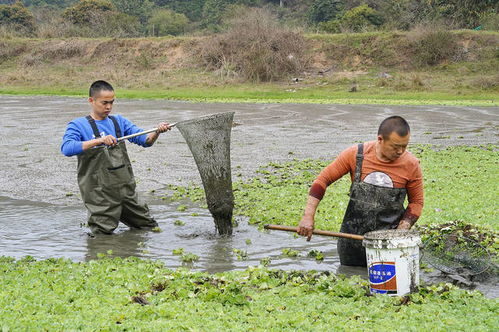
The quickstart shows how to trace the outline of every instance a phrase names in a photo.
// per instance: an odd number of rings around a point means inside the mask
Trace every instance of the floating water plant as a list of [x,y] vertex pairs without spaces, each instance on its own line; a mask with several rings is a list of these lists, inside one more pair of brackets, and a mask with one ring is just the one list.
[[172,253],[174,254],[172,255],[183,255],[184,253],[184,248],[176,248],[178,249],[173,249]]
[[173,221],[175,222],[173,222],[175,226],[184,226],[185,224],[185,222],[181,220],[177,219],[175,220]]
[[233,252],[236,256],[238,260],[243,260],[247,259],[248,256],[246,251],[244,250],[234,248],[233,251]]
[[199,260],[199,256],[195,254],[191,253],[186,253],[181,256],[181,258],[182,262],[187,263],[189,263],[194,262]]
[[324,256],[323,252],[322,252],[318,250],[312,249],[314,250],[309,251],[307,255],[309,257],[314,258],[318,261],[320,261],[324,260]]
[[153,228],[152,227],[151,231],[157,233],[163,232],[162,231],[162,229],[158,226]]
[[299,255],[299,251],[288,248],[285,248],[281,250],[281,254],[284,256],[289,257],[298,257]]

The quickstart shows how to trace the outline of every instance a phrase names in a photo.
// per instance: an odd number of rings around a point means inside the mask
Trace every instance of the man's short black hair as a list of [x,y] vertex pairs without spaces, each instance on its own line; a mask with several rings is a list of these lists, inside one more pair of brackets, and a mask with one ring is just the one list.
[[98,80],[91,84],[89,91],[89,96],[94,98],[95,97],[102,91],[114,91],[113,87],[107,82],[102,80]]
[[390,116],[382,121],[379,127],[378,135],[382,135],[383,139],[389,139],[389,137],[392,132],[396,132],[399,136],[404,137],[410,133],[410,129],[409,125],[405,119],[399,116]]

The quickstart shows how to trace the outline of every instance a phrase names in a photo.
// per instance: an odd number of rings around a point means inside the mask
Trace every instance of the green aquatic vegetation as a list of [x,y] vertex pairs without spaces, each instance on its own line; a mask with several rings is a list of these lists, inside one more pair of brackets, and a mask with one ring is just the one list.
[[175,255],[183,255],[184,253],[184,248],[176,248],[178,249],[173,249],[172,254]]
[[[427,145],[413,145],[408,149],[420,159],[424,177],[425,189],[425,204],[422,216],[416,225],[437,225],[456,220],[463,220],[466,224],[479,225],[491,230],[499,231],[499,220],[497,216],[497,209],[494,204],[499,192],[498,186],[491,186],[499,176],[497,165],[497,145],[477,146],[457,146],[444,148]],[[247,216],[250,223],[257,224],[279,224],[296,226],[301,218],[310,186],[315,178],[323,168],[333,160],[294,159],[284,163],[270,163],[261,167],[253,178],[235,181],[233,185],[235,200],[235,215]],[[349,175],[344,177],[329,187],[316,212],[316,228],[335,231],[339,230],[348,201],[350,181]],[[179,187],[179,198],[190,198],[194,201],[204,201],[204,194],[202,189],[192,184],[186,187]]]
[[185,224],[185,222],[181,220],[177,219],[175,220],[174,220],[173,224],[176,226],[184,226]]
[[321,261],[324,260],[324,256],[323,252],[322,252],[318,250],[314,249],[310,251],[309,251],[307,255],[307,257],[315,258],[317,261]]
[[240,249],[233,248],[233,252],[238,260],[243,260],[247,259],[248,256],[247,251]]
[[182,212],[186,211],[187,209],[187,205],[182,204],[177,207],[177,211]]
[[0,282],[0,325],[4,331],[33,330],[79,330],[90,331],[141,330],[146,331],[169,330],[215,331],[226,330],[241,331],[245,330],[304,331],[337,330],[379,330],[392,328],[397,321],[397,328],[409,330],[471,330],[490,331],[496,329],[499,322],[499,308],[496,300],[486,298],[478,292],[465,291],[449,284],[421,287],[419,291],[406,297],[369,296],[367,282],[359,277],[348,278],[324,272],[308,272],[271,270],[261,267],[223,273],[211,274],[181,269],[173,271],[165,268],[162,262],[132,258],[109,258],[86,262],[74,262],[64,259],[35,260],[29,257],[16,261],[12,258],[0,257],[0,268],[2,275]]
[[252,243],[251,238],[250,240],[249,238],[245,240],[245,242],[247,245],[251,245]]
[[162,229],[158,226],[153,228],[152,227],[151,231],[157,233],[161,233],[162,231]]
[[182,262],[187,263],[189,263],[194,262],[199,260],[199,256],[195,254],[191,253],[184,253],[181,257]]
[[443,260],[446,256],[451,260],[460,255],[461,252],[476,259],[491,259],[499,264],[499,232],[479,225],[472,225],[461,220],[456,220],[445,223],[436,225],[418,225],[417,228],[422,236],[422,240],[425,245],[426,250],[429,250]]
[[298,250],[294,250],[289,248],[285,248],[281,250],[281,252],[282,256],[289,257],[299,257],[300,255]]
[[268,257],[267,257],[260,259],[260,262],[259,262],[261,266],[266,267],[271,263],[271,259]]

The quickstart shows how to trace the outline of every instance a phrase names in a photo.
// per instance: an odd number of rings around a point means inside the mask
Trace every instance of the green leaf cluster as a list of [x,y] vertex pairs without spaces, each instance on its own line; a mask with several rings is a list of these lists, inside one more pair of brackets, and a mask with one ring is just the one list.
[[53,259],[37,261],[29,257],[17,261],[3,256],[0,260],[0,308],[0,325],[3,330],[82,330],[86,331],[107,330],[201,330],[205,331],[242,330],[316,331],[321,330],[376,330],[393,328],[393,321],[402,330],[494,330],[499,321],[497,300],[484,298],[480,293],[465,291],[448,284],[425,287],[405,298],[369,295],[366,281],[358,277],[347,278],[324,272],[287,272],[256,268],[239,271],[211,274],[180,269],[173,271],[165,268],[161,262],[131,258],[124,259],[118,258],[76,263],[65,259]]

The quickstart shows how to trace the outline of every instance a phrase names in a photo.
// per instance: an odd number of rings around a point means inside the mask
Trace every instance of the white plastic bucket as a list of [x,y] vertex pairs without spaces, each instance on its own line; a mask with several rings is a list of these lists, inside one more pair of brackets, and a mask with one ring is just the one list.
[[392,230],[380,230],[364,234],[363,246],[366,248],[366,255],[371,294],[386,294],[394,296],[402,296],[415,290],[419,285],[419,247],[421,244],[421,239],[419,235],[416,231]]

